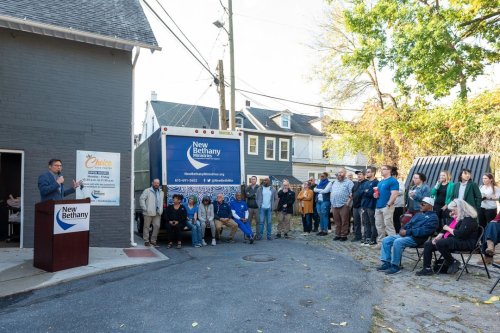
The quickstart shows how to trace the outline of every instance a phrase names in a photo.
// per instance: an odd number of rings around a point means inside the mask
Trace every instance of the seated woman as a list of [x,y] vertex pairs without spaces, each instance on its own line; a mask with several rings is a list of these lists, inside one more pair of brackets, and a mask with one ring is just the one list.
[[189,197],[188,202],[185,206],[187,213],[187,218],[186,222],[187,226],[191,231],[192,241],[192,246],[197,248],[202,247],[201,236],[201,228],[200,223],[198,220],[198,212],[197,197],[193,195]]
[[420,276],[424,275],[432,275],[433,273],[431,266],[432,253],[437,250],[442,254],[448,267],[447,274],[455,274],[459,269],[460,264],[450,253],[455,250],[464,251],[473,249],[477,241],[477,232],[478,228],[477,213],[474,207],[461,199],[455,199],[448,204],[448,208],[453,219],[449,225],[445,225],[441,233],[431,240],[427,241],[424,245],[423,265],[423,269],[415,274]]
[[181,203],[184,197],[180,194],[173,194],[173,204],[168,205],[167,209],[165,211],[165,217],[167,222],[168,242],[167,248],[171,248],[173,244],[173,240],[177,242],[177,249],[181,249],[181,233],[186,224],[187,216],[187,212],[185,207]]
[[[491,264],[493,261],[493,257],[495,254],[495,247],[500,241],[500,212],[495,218],[488,223],[484,233],[483,239],[482,250],[485,255],[485,260],[487,264]],[[482,264],[482,260],[480,263]]]
[[198,218],[200,222],[201,229],[200,236],[201,241],[202,239],[202,243],[205,247],[207,245],[204,239],[206,225],[207,226],[208,224],[211,230],[212,240],[211,246],[216,246],[216,229],[214,219],[214,208],[212,204],[211,200],[209,196],[203,196],[202,203],[199,207],[198,212]]

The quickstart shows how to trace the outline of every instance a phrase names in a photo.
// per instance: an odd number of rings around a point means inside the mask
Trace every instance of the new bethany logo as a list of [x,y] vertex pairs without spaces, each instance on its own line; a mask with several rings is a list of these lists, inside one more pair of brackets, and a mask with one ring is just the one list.
[[195,159],[206,160],[212,160],[220,158],[221,150],[219,149],[213,149],[209,148],[209,143],[203,142],[193,141],[189,147],[187,151],[187,156],[188,160],[195,169],[200,169],[210,164],[204,163]]
[[[63,207],[57,212],[56,216],[56,220],[59,226],[64,230],[67,230],[77,224],[75,223],[66,223],[71,221],[72,220],[77,220],[86,219],[90,216],[88,212],[78,212],[77,207],[71,206],[68,207]],[[63,221],[66,220],[67,222]]]

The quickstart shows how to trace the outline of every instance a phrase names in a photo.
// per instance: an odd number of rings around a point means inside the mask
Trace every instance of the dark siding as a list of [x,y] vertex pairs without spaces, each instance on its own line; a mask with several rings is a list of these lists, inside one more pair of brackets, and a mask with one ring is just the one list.
[[[290,150],[291,150],[292,144],[291,137],[287,136],[288,137],[273,135],[269,135],[253,133],[245,133],[244,138],[245,166],[245,174],[270,175],[274,174],[283,175],[292,175],[292,164],[291,151],[290,152],[290,157],[288,162],[283,161],[279,161],[279,138],[285,138],[290,139]],[[275,160],[264,160],[265,146],[265,137],[276,137],[276,144]],[[258,144],[259,148],[258,155],[248,155],[248,135],[254,135],[258,136],[259,140]]]
[[458,182],[460,171],[464,168],[472,169],[472,180],[478,184],[482,184],[481,180],[483,174],[490,171],[490,155],[453,155],[451,156],[437,156],[419,157],[415,159],[406,180],[405,187],[408,188],[414,174],[418,172],[424,173],[427,178],[427,183],[432,187],[436,182],[438,180],[439,174],[442,170],[447,170],[451,173],[453,182]]
[[37,176],[46,170],[48,159],[55,157],[63,160],[63,173],[69,181],[75,177],[76,150],[89,150],[121,153],[120,207],[93,206],[91,210],[91,246],[123,247],[129,245],[130,207],[131,78],[130,52],[115,50],[4,29],[0,29],[0,143],[0,148],[21,150],[25,151],[24,246],[33,246],[34,204],[40,200],[37,184]]

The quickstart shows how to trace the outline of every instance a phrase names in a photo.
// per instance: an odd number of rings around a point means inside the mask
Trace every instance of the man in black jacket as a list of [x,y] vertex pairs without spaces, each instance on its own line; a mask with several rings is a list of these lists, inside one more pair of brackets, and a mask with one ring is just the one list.
[[257,239],[261,238],[259,234],[259,209],[256,200],[256,196],[259,186],[257,183],[257,176],[252,176],[250,180],[251,181],[250,185],[246,187],[245,192],[245,197],[246,197],[249,214],[248,221],[251,228],[252,224],[252,220],[255,219],[255,234]]
[[356,171],[357,177],[358,178],[357,182],[354,182],[354,186],[352,190],[353,206],[353,230],[354,238],[350,241],[357,242],[363,240],[362,236],[361,227],[361,217],[362,211],[361,207],[362,191],[357,191],[361,188],[362,184],[366,182],[365,175],[365,171]]

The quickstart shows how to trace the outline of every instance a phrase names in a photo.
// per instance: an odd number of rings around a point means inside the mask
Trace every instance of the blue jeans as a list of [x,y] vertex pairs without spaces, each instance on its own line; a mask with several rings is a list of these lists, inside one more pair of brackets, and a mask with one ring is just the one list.
[[[381,253],[380,259],[384,262],[388,262],[393,265],[400,266],[401,258],[403,252],[406,247],[413,247],[418,245],[411,236],[403,237],[399,235],[391,235],[384,238],[382,242]],[[392,251],[392,256],[390,255]]]
[[193,221],[188,219],[186,223],[187,227],[191,230],[192,240],[192,245],[200,244],[201,246],[201,240],[200,236],[201,232],[201,226],[199,221],[197,220],[193,222]]
[[270,238],[272,233],[272,212],[271,208],[260,208],[259,219],[259,235],[263,236],[264,234],[264,223],[266,224],[267,238]]
[[245,236],[249,237],[247,238],[251,238],[253,237],[253,233],[251,227],[250,221],[244,222],[239,219],[237,219],[233,217],[233,220],[237,223],[239,228],[241,229]]
[[328,231],[329,217],[331,205],[331,201],[318,201],[317,204],[317,208],[318,214],[320,218],[320,231],[326,232]]
[[485,231],[484,231],[482,248],[483,252],[483,254],[487,247],[487,240],[491,240],[494,244],[495,245],[499,243],[500,239],[500,222],[489,222],[486,227]]
[[312,213],[302,214],[303,231],[306,232],[311,232],[312,230],[312,218],[313,214]]

